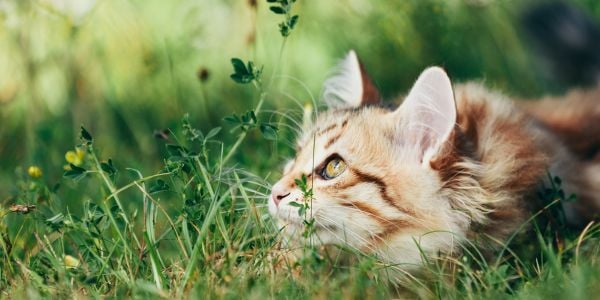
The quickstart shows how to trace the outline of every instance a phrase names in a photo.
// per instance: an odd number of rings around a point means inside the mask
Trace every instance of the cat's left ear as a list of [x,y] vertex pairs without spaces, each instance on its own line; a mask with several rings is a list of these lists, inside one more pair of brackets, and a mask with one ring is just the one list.
[[342,109],[351,108],[355,108],[366,105],[375,105],[381,103],[381,97],[379,92],[365,71],[356,54],[352,49],[335,69],[335,73],[325,81],[323,91],[323,99],[329,108]]
[[398,123],[401,138],[404,142],[416,147],[418,157],[423,164],[428,163],[440,153],[449,139],[455,127],[457,115],[456,105],[450,79],[444,70],[438,67],[431,67],[422,72],[402,104],[393,114]]

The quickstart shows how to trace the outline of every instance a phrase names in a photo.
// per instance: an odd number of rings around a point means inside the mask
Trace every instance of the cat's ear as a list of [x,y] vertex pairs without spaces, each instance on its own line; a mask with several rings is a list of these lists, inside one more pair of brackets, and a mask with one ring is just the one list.
[[351,50],[335,69],[334,74],[325,81],[323,91],[323,99],[329,108],[343,109],[348,108],[354,108],[366,105],[379,104],[381,101],[380,93],[366,73],[355,52]]
[[399,128],[403,142],[409,143],[416,147],[417,153],[421,162],[428,163],[439,154],[443,147],[448,141],[455,127],[457,115],[456,106],[451,82],[445,71],[439,67],[431,67],[423,71],[413,86],[402,104],[394,113],[396,120],[399,120]]

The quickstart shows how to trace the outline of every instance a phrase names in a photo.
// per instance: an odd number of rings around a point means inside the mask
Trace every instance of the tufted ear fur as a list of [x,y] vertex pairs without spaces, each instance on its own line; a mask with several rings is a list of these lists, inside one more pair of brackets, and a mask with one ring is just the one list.
[[439,67],[430,67],[423,71],[411,89],[401,106],[393,113],[395,118],[399,121],[398,125],[401,132],[401,137],[404,141],[416,147],[417,153],[419,158],[423,164],[428,163],[438,154],[453,132],[456,122],[457,114],[456,105],[450,80],[444,70]]
[[355,52],[352,49],[341,62],[337,66],[333,75],[326,80],[324,84],[323,95],[323,99],[329,108],[340,109],[355,108],[366,105],[375,105],[381,103],[381,97],[376,87],[366,73]]

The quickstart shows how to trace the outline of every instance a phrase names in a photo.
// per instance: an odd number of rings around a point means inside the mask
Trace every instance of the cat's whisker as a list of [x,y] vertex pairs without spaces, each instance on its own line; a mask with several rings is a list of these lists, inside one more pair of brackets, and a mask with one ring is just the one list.
[[251,200],[268,200],[269,196],[260,196],[248,195],[248,197],[247,197],[240,195],[234,195],[236,196],[231,196],[232,199],[245,199],[247,198]]
[[[296,127],[295,129],[299,131],[303,130],[302,129],[302,123],[294,118],[294,113],[289,110],[281,112],[282,111],[268,110],[264,110],[265,113],[269,113],[280,116],[288,120],[293,123]],[[298,114],[300,119],[302,116]],[[296,132],[299,133],[301,132]]]
[[[332,219],[322,215],[321,216],[320,218],[339,228],[343,231],[345,236],[347,233],[351,234],[354,238],[355,238],[361,241],[367,249],[371,251],[375,251],[375,249],[368,240],[367,240],[358,234],[356,233],[346,226]],[[326,224],[321,223],[318,218],[315,218],[316,222],[321,224],[321,228],[325,228],[333,234],[336,238],[340,238],[340,236],[332,232],[331,231]],[[344,237],[344,239],[340,239],[347,243],[347,239],[348,238]],[[359,250],[361,249],[356,249]]]
[[293,124],[289,124],[281,121],[276,123],[277,127],[281,129],[287,129],[293,133],[294,134],[290,137],[289,135],[283,135],[285,139],[281,138],[282,135],[278,135],[278,139],[283,142],[288,146],[294,150],[295,146],[294,140],[291,139],[294,137],[300,136],[302,132],[302,129],[297,127]]
[[[281,128],[286,128],[292,131],[293,132],[295,136],[299,136],[301,133],[301,129],[296,128],[288,124],[284,123],[278,123],[278,126]],[[294,143],[292,140],[288,139],[287,139],[283,141],[287,142],[293,146],[290,148],[294,148]]]
[[[236,208],[232,211],[240,212],[238,211],[247,211],[251,208],[249,207],[244,207],[240,208]],[[267,208],[264,206],[257,206],[257,208],[261,209],[263,208]],[[225,214],[229,212],[228,211],[224,211],[221,213]]]
[[247,187],[247,185],[251,185],[256,186],[262,188],[266,188],[264,189],[270,190],[272,186],[266,182],[260,181],[261,182],[257,181],[248,180],[241,182],[246,185],[244,187],[245,190],[249,190],[251,188]]
[[265,189],[265,192],[261,192],[260,190],[250,187],[247,185],[243,187],[244,192],[253,194],[254,195],[267,196],[269,195],[268,190],[269,192],[269,187],[260,185],[254,185],[256,186],[260,189]]
[[[360,227],[368,233],[368,236],[372,238],[378,242],[376,243],[382,244],[386,247],[391,247],[388,241],[383,238],[376,233],[374,231],[364,227],[363,224],[359,224],[359,223],[352,220],[345,220],[344,222]],[[363,238],[363,241],[371,251],[375,252],[376,250],[373,245],[373,241],[368,241]],[[356,235],[358,235],[356,233],[352,232]]]
[[[353,206],[351,207],[339,205],[339,208],[344,209],[352,210],[358,212],[356,213],[365,214],[385,223],[393,224],[393,220],[390,220],[379,215],[375,214],[371,212],[367,212],[360,209],[353,203],[349,203]],[[395,226],[398,230],[402,227],[399,225],[395,225]],[[336,208],[338,207],[337,205]]]
[[271,194],[267,193],[264,193],[254,189],[245,187],[244,190],[245,192],[251,194],[252,196],[267,197]]
[[275,77],[277,78],[288,79],[300,85],[303,89],[308,95],[310,97],[311,101],[315,107],[317,106],[316,103],[316,99],[312,93],[311,90],[304,82],[293,76],[289,75],[281,74],[283,75],[279,75]]
[[[393,246],[384,238],[380,236],[376,233],[366,228],[364,224],[360,224],[351,218],[348,218],[343,221],[356,225],[358,227],[359,227],[368,232],[370,236],[378,240],[378,242],[385,246],[389,249],[393,249]],[[331,208],[341,208],[354,211],[360,214],[364,214],[367,213],[357,208],[342,206],[328,206]],[[378,218],[385,222],[390,222],[390,224],[393,224],[393,221],[388,220],[379,216],[372,214],[368,214],[374,218]],[[333,221],[329,218],[322,214],[318,215],[322,218]],[[402,229],[403,227],[399,225],[395,225],[396,229]],[[418,221],[413,223],[419,223]]]
[[[399,225],[394,225],[394,220],[390,220],[381,216],[375,214],[370,212],[366,212],[357,208],[355,204],[352,204],[353,207],[343,206],[339,205],[335,205],[329,206],[329,207],[337,209],[342,209],[351,210],[356,212],[360,214],[366,214],[378,220],[388,224],[393,225],[397,229],[402,229],[403,227]],[[406,215],[405,218],[409,219],[411,223],[422,225],[422,221],[418,218],[408,215]]]
[[[376,251],[375,250],[372,245],[372,242],[370,242],[353,231],[350,230],[350,228],[339,222],[327,216],[322,214],[318,214],[318,216],[314,216],[318,223],[318,219],[321,218],[326,221],[327,221],[336,226],[345,230],[343,231],[349,230],[348,232],[353,234],[353,236],[360,238],[365,245],[372,251]],[[377,239],[381,243],[389,247],[388,242],[373,231],[365,227],[364,224],[361,224],[355,221],[350,218],[344,219],[344,223],[352,224],[366,231],[371,238]]]
[[294,102],[300,109],[301,110],[303,110],[304,106],[302,102],[292,95],[288,93],[283,91],[280,91],[278,92]]

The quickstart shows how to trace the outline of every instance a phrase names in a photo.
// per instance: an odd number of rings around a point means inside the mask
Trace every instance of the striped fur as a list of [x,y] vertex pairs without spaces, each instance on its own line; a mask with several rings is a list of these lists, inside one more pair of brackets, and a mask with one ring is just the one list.
[[[346,245],[373,254],[406,270],[418,269],[422,262],[422,253],[435,256],[439,253],[451,254],[460,250],[460,245],[468,241],[476,243],[486,236],[501,242],[543,205],[536,196],[549,171],[562,178],[565,192],[579,195],[578,203],[565,207],[570,221],[575,225],[590,221],[600,210],[600,166],[595,151],[599,135],[587,147],[571,142],[572,136],[560,130],[570,122],[540,102],[538,106],[514,104],[511,100],[476,83],[454,86],[454,96],[457,114],[449,135],[445,137],[430,159],[422,162],[414,152],[418,149],[411,140],[411,132],[402,128],[407,114],[398,114],[402,107],[392,110],[380,106],[366,105],[341,108],[331,109],[320,114],[314,124],[299,137],[296,157],[286,168],[282,178],[275,184],[269,208],[292,241],[302,240],[295,237],[303,230],[302,219],[290,202],[305,200],[293,181],[305,174],[314,194],[307,215],[315,218],[316,230],[313,242]],[[340,156],[349,168],[336,178],[327,181],[319,176],[320,169],[331,155]],[[588,108],[589,120],[571,125],[576,127],[589,121],[600,125],[600,114],[592,114]],[[286,195],[278,205],[273,199],[279,194]],[[571,112],[579,106],[564,109],[579,117],[583,112]],[[592,97],[598,104],[600,92]]]

